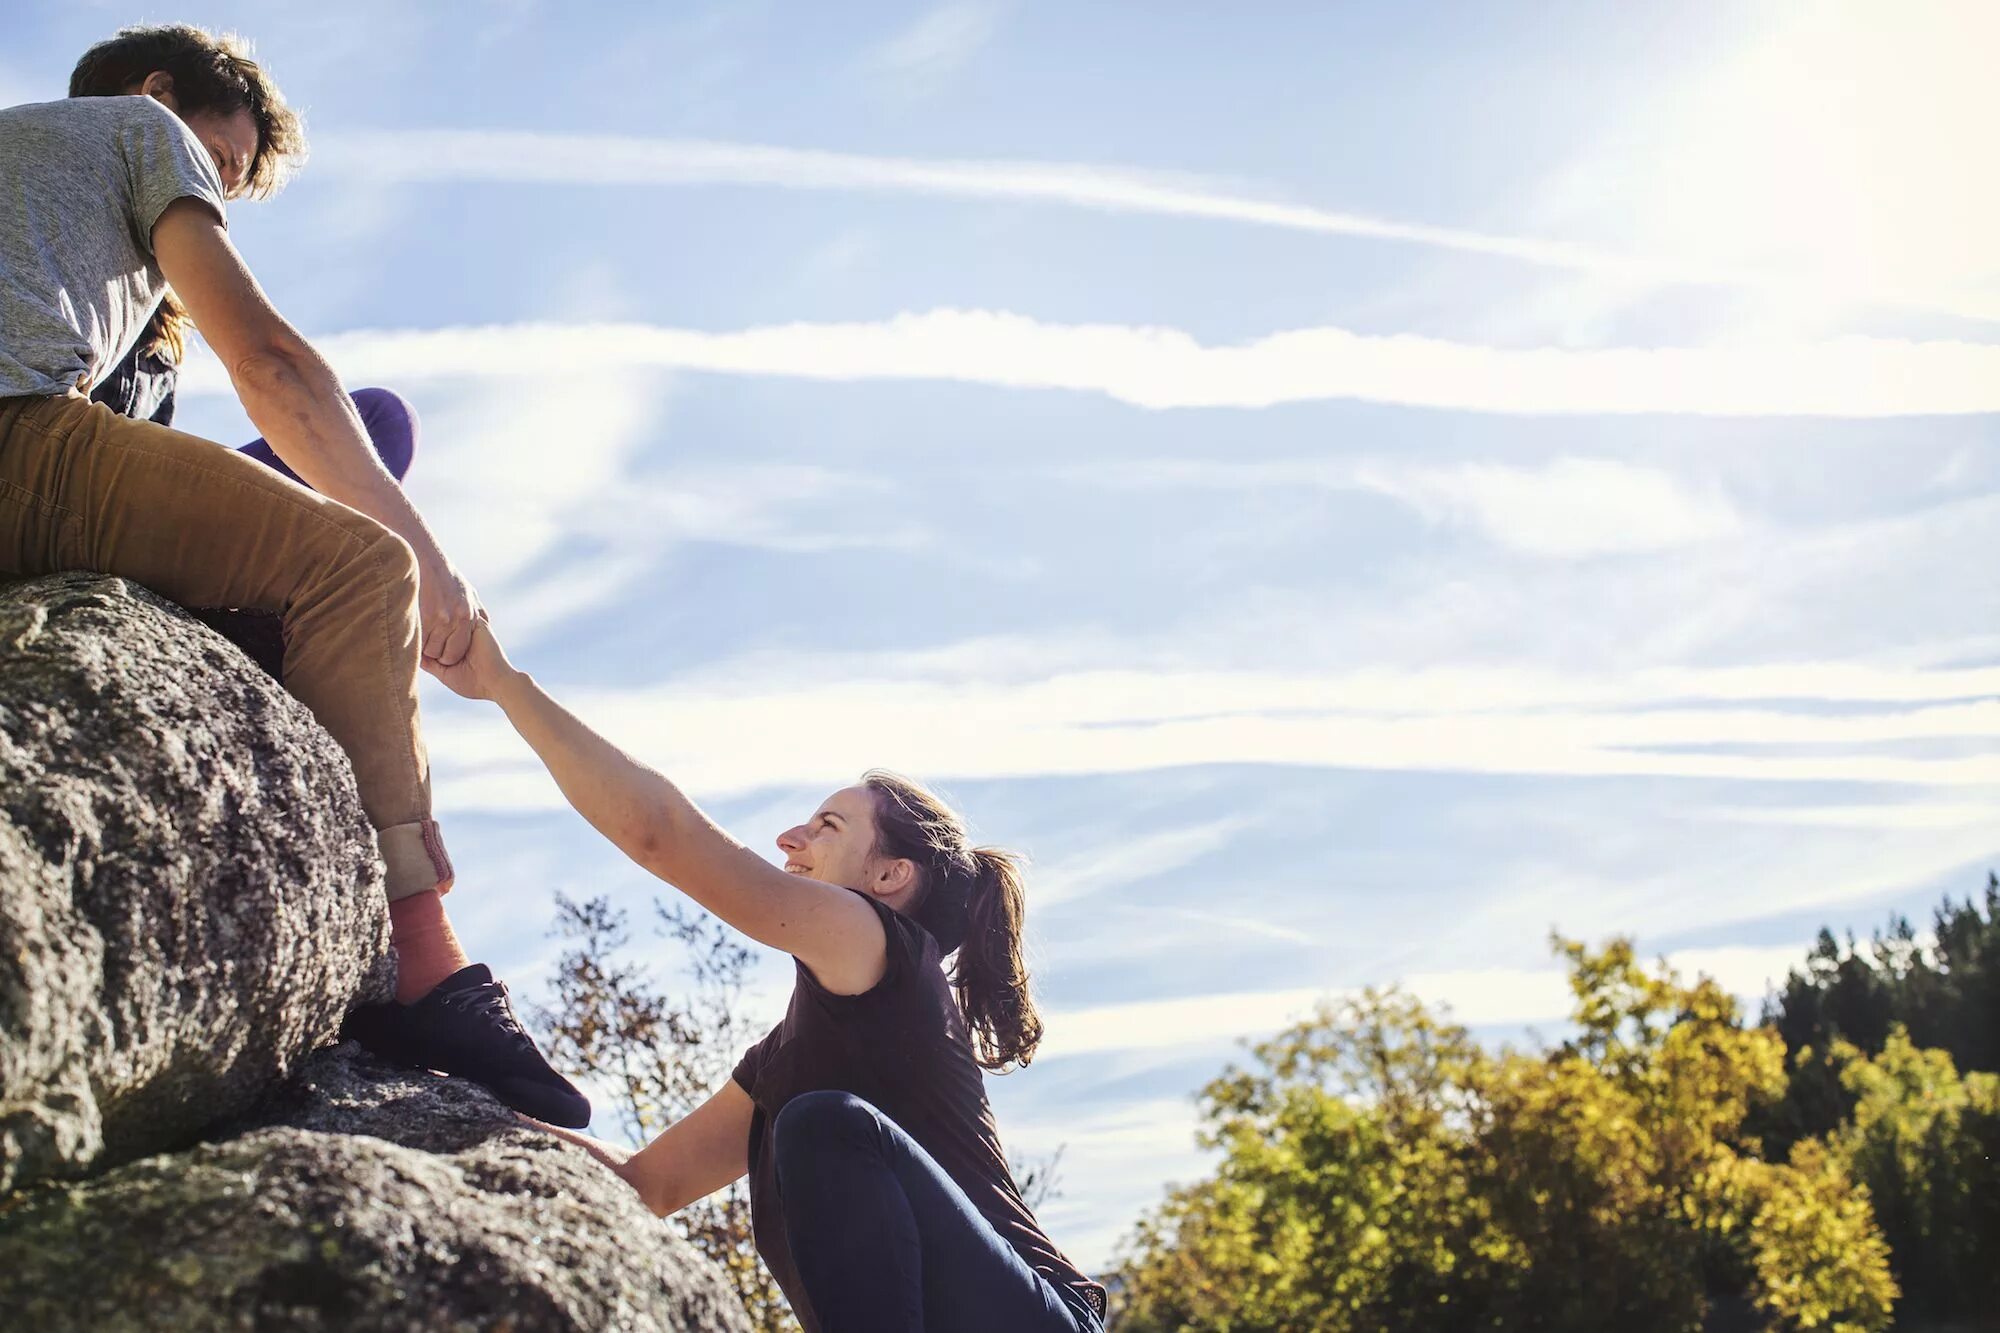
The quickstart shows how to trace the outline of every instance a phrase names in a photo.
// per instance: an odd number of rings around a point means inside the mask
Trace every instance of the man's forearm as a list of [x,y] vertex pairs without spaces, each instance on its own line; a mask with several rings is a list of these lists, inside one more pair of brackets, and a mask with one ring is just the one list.
[[317,492],[371,517],[407,540],[422,560],[440,557],[435,538],[373,449],[351,401],[326,363],[308,348],[301,351],[273,352],[250,358],[232,369],[232,378],[246,412],[280,458]]

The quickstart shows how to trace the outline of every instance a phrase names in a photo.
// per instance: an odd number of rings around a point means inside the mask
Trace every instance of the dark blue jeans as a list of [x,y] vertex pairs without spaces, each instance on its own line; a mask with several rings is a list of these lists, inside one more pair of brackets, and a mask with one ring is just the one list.
[[1097,1333],[1101,1325],[1023,1261],[926,1152],[890,1119],[867,1102],[848,1093],[821,1091],[799,1095],[782,1108],[773,1131],[776,1172],[793,1259],[824,1333]]

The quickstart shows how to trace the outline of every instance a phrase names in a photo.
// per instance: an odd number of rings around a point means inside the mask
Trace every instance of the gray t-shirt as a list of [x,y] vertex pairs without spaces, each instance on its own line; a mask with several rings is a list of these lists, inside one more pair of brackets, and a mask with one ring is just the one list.
[[224,190],[213,159],[180,117],[149,96],[73,99],[0,109],[0,274],[0,397],[59,395],[73,388],[86,390],[114,369],[149,320],[166,287],[152,254],[152,229],[163,211],[179,197],[201,198],[224,218]]

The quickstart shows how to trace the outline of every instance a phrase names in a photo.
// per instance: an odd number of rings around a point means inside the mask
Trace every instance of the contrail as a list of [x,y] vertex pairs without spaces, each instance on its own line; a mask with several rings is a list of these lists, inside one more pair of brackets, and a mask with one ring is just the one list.
[[1208,178],[1084,164],[1007,160],[911,159],[727,142],[523,131],[432,129],[329,135],[315,151],[316,166],[380,181],[471,181],[588,186],[749,186],[807,190],[848,190],[1027,200],[1109,211],[1192,218],[1426,246],[1596,275],[1640,286],[1692,285],[1762,290],[1823,300],[1830,289],[1861,302],[2000,322],[2000,299],[1961,293],[1874,287],[1841,287],[1838,276],[1820,272],[1778,273],[1656,257],[1631,256],[1560,242],[1399,221],[1234,193]]

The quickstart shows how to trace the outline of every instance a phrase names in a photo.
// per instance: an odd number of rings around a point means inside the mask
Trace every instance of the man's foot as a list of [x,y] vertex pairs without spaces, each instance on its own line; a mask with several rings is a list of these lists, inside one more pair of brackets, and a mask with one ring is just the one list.
[[495,980],[485,964],[472,964],[451,975],[421,999],[406,1005],[395,1003],[359,1007],[349,1014],[339,1035],[355,1040],[372,1053],[394,1063],[433,1070],[480,1082],[511,1108],[549,1123],[574,1129],[587,1126],[591,1115],[590,1103],[574,1085],[550,1066],[515,1017],[505,984]]

